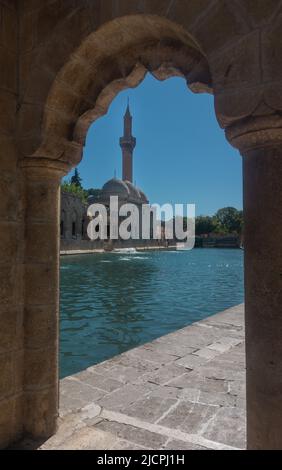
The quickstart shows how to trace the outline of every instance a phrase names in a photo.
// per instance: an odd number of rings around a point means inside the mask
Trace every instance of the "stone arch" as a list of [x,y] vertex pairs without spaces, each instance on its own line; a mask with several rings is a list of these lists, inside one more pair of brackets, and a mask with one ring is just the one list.
[[[248,444],[251,449],[281,448],[282,401],[281,397],[282,357],[281,328],[281,252],[282,216],[281,191],[282,169],[282,84],[281,50],[282,0],[254,1],[248,0],[150,0],[94,0],[53,1],[40,0],[23,2],[1,1],[1,10],[4,27],[1,48],[6,66],[1,78],[1,98],[5,111],[1,120],[1,168],[10,187],[9,191],[4,190],[1,198],[3,270],[4,320],[3,324],[5,361],[7,368],[6,384],[0,395],[1,448],[27,432],[36,438],[55,433],[58,410],[58,360],[59,262],[58,225],[60,179],[69,168],[80,160],[87,124],[104,113],[111,99],[124,86],[135,86],[148,70],[162,78],[170,73],[181,73],[196,92],[213,88],[217,118],[221,126],[227,129],[227,139],[243,154],[245,230],[245,254],[248,406]],[[16,225],[15,208],[20,216]]]
[[150,71],[157,79],[162,80],[172,76],[182,76],[187,82],[188,87],[195,92],[212,92],[209,68],[206,58],[199,45],[184,28],[167,19],[151,15],[131,15],[114,20],[89,35],[71,56],[65,65],[56,76],[46,102],[41,132],[41,144],[32,156],[51,160],[72,166],[78,164],[82,156],[82,151],[89,126],[97,119],[106,113],[110,104],[119,91],[131,87],[136,87]]

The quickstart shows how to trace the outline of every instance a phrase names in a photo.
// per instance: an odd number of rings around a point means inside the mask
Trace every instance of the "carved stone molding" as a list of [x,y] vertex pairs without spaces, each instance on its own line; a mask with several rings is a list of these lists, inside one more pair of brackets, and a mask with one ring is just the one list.
[[66,175],[70,170],[70,165],[66,163],[59,160],[52,160],[47,158],[41,157],[35,158],[25,157],[21,162],[21,166],[26,175],[47,177],[46,178],[50,177],[54,178],[56,174],[60,178]]
[[282,116],[279,114],[275,114],[267,116],[252,117],[244,119],[226,128],[226,136],[231,145],[240,150],[240,153],[244,155],[250,151],[267,147],[272,147],[281,146],[282,142]]

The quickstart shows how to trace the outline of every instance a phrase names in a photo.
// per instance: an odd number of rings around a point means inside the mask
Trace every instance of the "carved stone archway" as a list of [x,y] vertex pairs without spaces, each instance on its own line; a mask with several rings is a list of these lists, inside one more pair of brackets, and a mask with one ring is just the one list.
[[212,92],[209,67],[205,56],[196,42],[181,26],[163,18],[147,15],[133,15],[115,20],[90,35],[74,53],[57,75],[46,100],[40,145],[32,154],[32,158],[46,158],[70,165],[77,165],[82,157],[82,151],[88,129],[93,122],[106,113],[114,97],[122,90],[138,86],[148,72],[152,73],[157,79],[162,80],[172,76],[182,76],[187,82],[188,87],[195,92]]
[[2,282],[3,340],[4,387],[0,388],[0,446],[4,446],[24,433],[45,437],[55,432],[58,413],[58,323],[59,247],[59,187],[61,177],[80,161],[86,133],[90,124],[106,112],[111,101],[121,89],[138,85],[148,70],[160,79],[176,74],[183,76],[193,91],[213,91],[217,118],[228,139],[243,155],[244,179],[246,312],[248,447],[253,448],[282,448],[282,325],[281,316],[282,160],[282,86],[281,47],[282,0],[254,2],[245,0],[186,0],[122,1],[54,0],[51,6],[43,0],[25,2],[1,2],[1,13],[5,26],[1,40],[5,60],[0,82],[4,114],[0,120],[1,154],[0,164],[5,176],[1,189]]
[[[26,177],[26,198],[28,202],[36,197],[37,202],[36,207],[28,203],[26,207],[26,219],[30,228],[41,237],[36,228],[45,220],[45,229],[48,234],[44,241],[48,252],[48,260],[40,254],[41,261],[39,265],[33,250],[33,244],[27,244],[25,252],[27,281],[26,286],[26,309],[29,317],[41,302],[47,319],[52,325],[52,330],[48,336],[42,339],[36,358],[31,344],[36,340],[36,319],[26,330],[26,358],[25,367],[27,371],[24,382],[25,396],[25,431],[34,436],[47,436],[55,432],[58,412],[58,333],[59,293],[58,289],[59,265],[58,221],[59,217],[59,187],[61,176],[80,162],[88,128],[95,120],[106,113],[111,102],[120,90],[130,87],[136,87],[144,78],[148,71],[161,80],[176,75],[184,77],[189,87],[196,92],[211,91],[211,79],[206,59],[199,46],[183,28],[168,20],[148,15],[136,15],[112,21],[88,37],[59,72],[52,86],[46,101],[41,133],[41,144],[31,155],[23,157],[22,164]],[[41,300],[33,295],[34,283],[38,291],[46,293]],[[33,371],[31,375],[31,363]]]

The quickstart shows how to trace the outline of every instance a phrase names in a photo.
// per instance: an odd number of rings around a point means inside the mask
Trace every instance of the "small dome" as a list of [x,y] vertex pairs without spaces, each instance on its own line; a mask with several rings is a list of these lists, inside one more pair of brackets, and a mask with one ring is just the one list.
[[129,190],[125,182],[116,178],[113,178],[104,184],[102,191],[104,191],[112,194],[113,195],[122,195],[128,197],[129,193]]
[[140,196],[140,197],[142,201],[142,203],[146,203],[145,204],[149,203],[149,201],[147,197],[144,192],[139,189],[138,189]]
[[137,187],[133,185],[130,181],[125,181],[126,184],[128,188],[129,192],[129,194],[132,199],[139,200],[141,199],[141,196],[139,191]]

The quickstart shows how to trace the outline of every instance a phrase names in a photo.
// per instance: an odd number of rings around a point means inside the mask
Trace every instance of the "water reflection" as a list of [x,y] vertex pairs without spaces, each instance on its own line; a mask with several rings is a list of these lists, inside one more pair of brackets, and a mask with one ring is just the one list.
[[145,342],[179,328],[206,316],[243,301],[243,250],[233,250],[200,249],[189,252],[154,252],[135,255],[102,254],[67,257],[61,259],[61,376],[69,375]]

